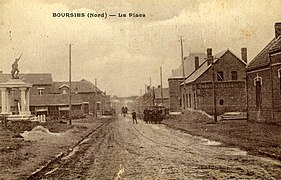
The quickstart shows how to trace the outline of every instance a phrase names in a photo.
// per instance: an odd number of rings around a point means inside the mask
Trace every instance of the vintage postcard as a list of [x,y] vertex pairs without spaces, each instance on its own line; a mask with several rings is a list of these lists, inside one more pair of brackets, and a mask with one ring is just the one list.
[[108,0],[0,0],[0,108],[0,179],[128,179],[279,179],[281,175],[281,38],[281,0]]

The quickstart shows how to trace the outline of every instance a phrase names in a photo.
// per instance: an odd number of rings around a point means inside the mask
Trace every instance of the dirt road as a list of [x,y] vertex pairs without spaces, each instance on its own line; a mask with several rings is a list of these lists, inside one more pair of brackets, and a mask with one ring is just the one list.
[[130,117],[119,117],[110,121],[86,139],[67,156],[62,158],[61,162],[46,171],[43,179],[111,179],[162,179],[259,179],[278,179],[281,175],[281,162],[265,158],[248,155],[245,151],[234,148],[223,147],[219,142],[213,142],[203,138],[197,137],[172,129],[160,124],[145,124],[142,120],[137,124],[133,124]]

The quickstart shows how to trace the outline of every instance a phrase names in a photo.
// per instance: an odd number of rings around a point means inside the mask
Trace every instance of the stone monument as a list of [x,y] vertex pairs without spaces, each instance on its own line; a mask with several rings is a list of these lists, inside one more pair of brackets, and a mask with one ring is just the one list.
[[[17,59],[16,59],[12,66],[12,78],[7,81],[8,82],[0,83],[1,99],[1,108],[2,106],[1,113],[2,115],[6,115],[8,121],[9,120],[29,120],[32,116],[29,107],[30,106],[29,102],[30,98],[29,93],[30,95],[30,89],[32,86],[32,84],[27,83],[19,79],[18,74],[19,72],[17,63],[21,57],[21,56]],[[18,114],[12,114],[11,109],[11,104],[12,106],[11,99],[11,92],[14,91],[20,91],[20,104],[18,107]]]
[[12,75],[12,79],[19,79],[18,75],[19,73],[18,65],[18,61],[19,61],[22,55],[22,53],[19,58],[16,58],[14,63],[12,65],[12,70],[11,71]]

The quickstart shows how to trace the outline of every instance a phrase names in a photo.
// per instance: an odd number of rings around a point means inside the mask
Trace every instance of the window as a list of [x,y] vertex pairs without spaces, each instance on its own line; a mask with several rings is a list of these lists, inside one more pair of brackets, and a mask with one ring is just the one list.
[[98,112],[101,108],[101,103],[99,102],[97,102],[96,106],[97,104],[97,110]]
[[279,85],[280,83],[279,87],[280,91],[280,96],[281,94],[281,67],[278,71]]
[[194,92],[194,109],[196,109],[196,94]]
[[189,94],[189,106],[191,109],[191,94]]
[[67,94],[67,90],[65,89],[63,89],[62,92],[62,94]]
[[261,77],[257,75],[254,79],[254,86],[256,86],[258,81],[259,81],[262,86],[262,78]]
[[219,104],[222,105],[224,104],[224,100],[222,99],[220,99]]
[[182,100],[183,99],[179,98],[179,104],[181,108],[182,106]]
[[217,74],[217,81],[223,81],[224,80],[224,76],[223,71],[218,71]]
[[185,102],[187,109],[189,105],[188,104],[188,94],[186,94],[185,97],[186,97]]
[[43,95],[44,88],[37,88],[38,90],[38,95],[41,95],[39,96]]
[[232,71],[231,74],[232,81],[233,80],[237,80],[238,79],[238,75],[236,71]]
[[261,109],[262,105],[262,100],[261,89],[262,83],[262,79],[257,73],[257,75],[254,79],[254,85],[256,88],[256,109],[259,110]]
[[78,87],[75,87],[74,92],[75,90],[75,94],[78,94]]
[[185,95],[183,93],[182,102],[182,107],[185,107]]
[[256,107],[258,111],[259,109],[260,111],[262,102],[261,91],[261,81],[257,81],[255,82],[256,86]]

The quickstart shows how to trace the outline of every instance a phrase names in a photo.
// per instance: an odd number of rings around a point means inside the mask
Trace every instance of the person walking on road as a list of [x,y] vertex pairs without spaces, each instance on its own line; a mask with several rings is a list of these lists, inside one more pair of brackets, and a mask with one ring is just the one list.
[[133,125],[135,121],[137,125],[138,124],[137,121],[136,117],[136,113],[133,109],[132,115],[133,121]]

